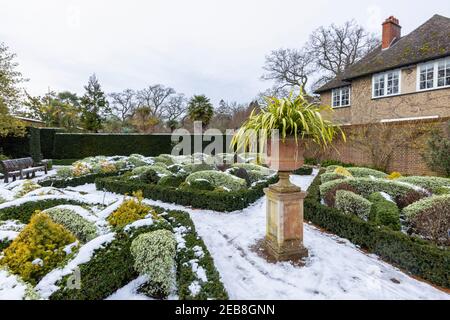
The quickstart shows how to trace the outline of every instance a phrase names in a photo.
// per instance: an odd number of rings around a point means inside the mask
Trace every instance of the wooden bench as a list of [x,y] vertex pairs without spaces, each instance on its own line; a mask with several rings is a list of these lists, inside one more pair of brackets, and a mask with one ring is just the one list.
[[46,175],[48,171],[48,162],[44,160],[39,164],[35,164],[31,157],[15,159],[4,160],[0,161],[0,163],[3,169],[4,179],[5,183],[9,182],[9,177],[12,177],[14,182],[18,176],[21,179],[25,178],[35,177],[35,172],[40,171],[44,171]]

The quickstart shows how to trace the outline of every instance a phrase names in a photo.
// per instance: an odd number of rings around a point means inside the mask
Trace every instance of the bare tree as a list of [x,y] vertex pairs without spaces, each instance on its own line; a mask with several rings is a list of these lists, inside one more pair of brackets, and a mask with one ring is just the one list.
[[284,98],[289,96],[290,92],[289,88],[281,88],[276,86],[272,86],[274,87],[269,88],[264,91],[261,92],[256,96],[255,101],[260,105],[265,105],[266,103],[265,97],[271,97]]
[[364,30],[362,26],[357,24],[354,20],[345,22],[341,27],[334,24],[328,27],[320,27],[311,34],[309,41],[306,46],[307,50],[315,57],[315,65],[324,73],[315,84],[318,85],[330,80],[339,75],[348,67],[359,60],[379,45],[380,41],[375,35]]
[[262,75],[261,79],[266,80],[273,80],[278,88],[295,87],[300,87],[304,89],[308,81],[309,77],[313,72],[313,65],[314,59],[312,54],[304,49],[296,50],[298,49],[278,49],[271,52],[267,57],[263,69],[268,72]]
[[137,92],[137,98],[139,103],[139,107],[146,107],[150,108],[150,113],[152,117],[157,118],[161,118],[163,114],[165,106],[167,102],[169,97],[176,93],[174,89],[170,87],[166,87],[160,84],[156,84],[148,87]]
[[111,100],[112,110],[118,115],[123,123],[127,118],[132,116],[137,105],[136,96],[136,92],[130,89],[126,89],[122,92],[113,93],[109,94]]
[[167,127],[173,131],[178,125],[179,120],[182,115],[186,113],[187,109],[187,100],[183,94],[178,94],[173,96],[169,97],[167,102],[164,106],[162,115],[166,122]]

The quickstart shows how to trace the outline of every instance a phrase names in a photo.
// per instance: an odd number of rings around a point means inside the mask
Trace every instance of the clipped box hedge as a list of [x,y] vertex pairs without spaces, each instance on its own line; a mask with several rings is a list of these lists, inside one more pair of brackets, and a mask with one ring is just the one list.
[[38,181],[39,185],[46,187],[52,186],[53,187],[58,188],[75,187],[81,185],[87,184],[94,183],[97,178],[101,178],[121,175],[130,170],[122,170],[118,172],[106,173],[94,173],[78,177],[74,177],[69,179],[59,179],[55,176],[44,180]]
[[319,191],[320,181],[320,173],[308,189],[308,195],[304,202],[304,208],[305,219],[341,237],[349,239],[353,243],[360,246],[372,253],[376,254],[384,260],[397,266],[402,269],[442,287],[450,288],[450,251],[446,248],[441,248],[419,238],[409,236],[399,231],[395,231],[383,226],[378,226],[374,224],[363,220],[355,216],[342,214],[339,210],[322,205]]
[[198,190],[183,188],[178,188],[154,184],[150,184],[119,177],[110,177],[106,178],[100,178],[95,180],[97,190],[105,190],[116,193],[123,194],[131,194],[135,191],[142,190],[144,197],[169,203],[174,203],[185,206],[190,206],[194,208],[214,210],[216,211],[227,212],[244,209],[264,195],[263,189],[269,185],[276,182],[279,178],[275,177],[270,179],[265,183],[259,184],[246,190],[232,191],[228,192],[222,191],[214,191]]
[[[215,267],[214,262],[202,239],[198,235],[188,213],[181,211],[170,211],[157,207],[152,207],[159,213],[166,212],[165,223],[156,223],[150,226],[140,227],[130,234],[119,230],[114,240],[104,247],[96,250],[93,257],[90,261],[79,266],[82,284],[80,289],[72,289],[66,287],[67,280],[71,275],[64,276],[57,284],[60,288],[50,296],[50,300],[95,300],[104,299],[137,277],[138,275],[133,266],[134,260],[130,250],[131,243],[138,235],[158,229],[167,229],[179,227],[186,227],[186,232],[184,236],[185,242],[185,248],[178,251],[176,258],[176,276],[179,300],[196,299],[210,299],[223,300],[228,299],[228,295],[221,281],[220,276]],[[189,286],[196,278],[188,261],[193,259],[199,259],[198,264],[204,268],[208,281],[202,285],[201,291],[194,297],[190,295]],[[194,247],[201,247],[204,254],[202,258],[196,257]]]
[[18,220],[24,224],[28,224],[32,215],[37,209],[42,211],[56,206],[63,205],[77,205],[81,206],[83,203],[75,200],[65,199],[45,199],[43,200],[36,200],[25,202],[19,205],[7,207],[0,209],[0,221],[5,220]]

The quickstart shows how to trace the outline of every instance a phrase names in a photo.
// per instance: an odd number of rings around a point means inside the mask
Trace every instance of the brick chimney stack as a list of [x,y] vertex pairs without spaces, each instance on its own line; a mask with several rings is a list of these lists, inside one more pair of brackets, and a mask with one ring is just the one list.
[[401,36],[401,27],[399,24],[399,20],[393,16],[391,16],[385,20],[382,25],[382,49],[386,49],[390,47],[390,46],[393,42],[398,40]]

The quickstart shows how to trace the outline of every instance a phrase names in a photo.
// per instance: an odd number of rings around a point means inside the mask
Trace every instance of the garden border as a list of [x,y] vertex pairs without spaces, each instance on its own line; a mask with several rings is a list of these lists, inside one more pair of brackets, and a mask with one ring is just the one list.
[[213,210],[223,212],[230,212],[244,209],[264,195],[263,189],[269,185],[276,182],[279,177],[275,176],[268,179],[265,183],[261,183],[244,191],[232,191],[228,192],[218,191],[191,190],[153,184],[147,184],[142,182],[128,181],[124,181],[117,177],[100,178],[95,180],[97,190],[104,190],[120,194],[131,194],[135,191],[142,190],[144,198],[164,201],[162,202],[173,203],[185,206],[190,206],[194,208]]
[[33,213],[37,210],[45,210],[56,206],[63,205],[76,205],[81,206],[86,204],[86,202],[63,198],[55,198],[51,199],[33,200],[25,202],[18,205],[11,206],[0,209],[0,221],[12,219],[21,221],[23,223],[28,224]]
[[382,259],[411,273],[435,284],[446,288],[450,288],[450,271],[448,267],[450,264],[450,251],[439,247],[419,238],[406,235],[399,231],[394,231],[386,227],[376,225],[365,221],[355,216],[345,215],[335,208],[331,208],[321,204],[320,192],[319,191],[321,170],[308,189],[308,194],[304,202],[304,209],[305,219],[339,236],[347,239],[372,253],[376,254]]
[[[131,235],[123,230],[117,232],[116,238],[105,247],[97,249],[91,260],[79,266],[82,278],[92,278],[91,281],[87,280],[81,290],[75,289],[69,289],[63,286],[70,275],[65,276],[56,283],[61,288],[50,296],[50,300],[95,299],[104,299],[137,277],[137,274],[133,267],[134,262],[129,248],[133,240],[140,234],[165,227],[155,224],[135,229]],[[184,237],[187,249],[177,253],[176,264],[177,273],[178,293],[180,300],[197,300],[209,298],[224,300],[229,298],[216,267],[212,257],[202,239],[198,236],[191,218],[187,212],[175,210],[166,210],[160,207],[152,206],[159,213],[166,212],[165,220],[174,228],[183,226],[187,229]],[[208,281],[196,296],[190,296],[189,284],[196,278],[188,261],[196,258],[199,260],[199,265],[205,269]],[[204,254],[202,258],[195,257],[194,246],[200,246]],[[110,282],[99,285],[99,277],[106,279]],[[105,264],[111,272],[104,272]],[[99,269],[103,271],[99,275]],[[120,268],[116,267],[121,264]]]
[[129,170],[122,170],[111,173],[94,173],[72,178],[66,179],[52,179],[52,177],[37,181],[37,183],[43,187],[49,187],[51,186],[57,188],[75,187],[81,185],[87,184],[94,183],[97,178],[102,178],[106,177],[119,176],[126,172],[131,171]]

